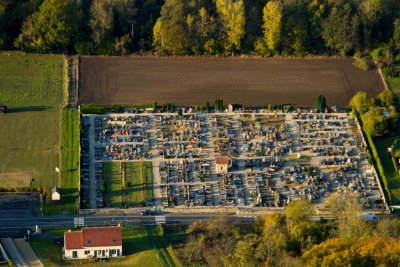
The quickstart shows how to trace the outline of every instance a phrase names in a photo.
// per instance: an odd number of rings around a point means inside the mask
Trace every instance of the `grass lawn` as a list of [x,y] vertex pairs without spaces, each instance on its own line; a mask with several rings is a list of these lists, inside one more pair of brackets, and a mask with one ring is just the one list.
[[[148,198],[153,198],[153,188],[152,165],[150,162],[131,162],[127,163],[113,162],[108,162],[103,165],[103,173],[107,186],[106,200],[109,206],[114,207],[118,207],[123,206],[123,203],[132,207],[140,207],[143,202]],[[125,189],[123,189],[122,170],[125,170]]]
[[[106,263],[101,263],[100,266],[144,266],[148,267],[167,266],[181,266],[174,255],[173,255],[169,245],[166,242],[162,235],[159,228],[150,228],[146,229],[142,228],[123,228],[122,234],[123,240],[123,251],[125,258],[113,259]],[[48,267],[57,266],[63,266],[67,265],[72,266],[98,266],[100,263],[92,263],[84,260],[64,261],[62,258],[62,254],[61,247],[49,241],[36,238],[34,238],[29,242],[44,265]],[[63,230],[46,230],[46,232],[54,235],[63,236]],[[159,257],[165,257],[169,258],[169,261],[165,261]]]
[[121,163],[119,162],[107,162],[103,164],[103,173],[104,181],[106,181],[106,197],[105,199],[108,206],[113,207],[119,207],[122,202],[122,184]]
[[80,125],[80,119],[78,110],[63,109],[62,112],[61,126],[62,130],[61,135],[61,152],[60,163],[61,178],[60,185],[62,198],[61,203],[64,209],[70,212],[76,212],[76,202],[79,195],[79,145],[80,141],[79,137]]
[[130,163],[125,163],[125,170],[126,174],[125,177],[125,181],[127,188],[124,192],[127,192],[125,201],[129,203],[129,205],[137,207],[141,205],[139,204],[146,199],[154,197],[153,192],[153,187],[152,166],[151,162],[132,162]]
[[0,173],[4,176],[9,176],[19,172],[19,179],[23,176],[33,179],[33,187],[45,187],[49,189],[58,184],[58,175],[55,171],[55,167],[59,165],[60,149],[60,134],[61,128],[60,123],[61,113],[60,108],[65,97],[64,82],[64,56],[56,56],[28,55],[16,52],[0,52],[0,102],[8,106],[10,113],[6,114],[0,114]]
[[77,110],[66,109],[62,109],[61,114],[61,148],[59,169],[61,178],[57,185],[60,187],[61,199],[61,205],[47,204],[43,205],[43,213],[48,215],[52,214],[69,213],[75,213],[76,211],[77,198],[79,195],[79,133],[80,122],[79,113]]
[[392,205],[396,205],[400,204],[400,175],[396,172],[392,161],[387,149],[389,147],[393,144],[394,139],[389,137],[377,137],[373,139],[374,143],[379,155],[388,182],[390,194],[391,195]]
[[58,183],[58,175],[55,171],[55,168],[58,164],[60,140],[60,122],[59,124],[60,112],[58,109],[36,112],[21,112],[4,114],[0,114],[0,171],[4,176],[8,173],[20,173],[34,179],[33,183],[33,187],[46,187],[50,188]]
[[60,56],[27,55],[27,54],[12,52],[0,52],[0,102],[5,104],[12,108],[16,107],[21,108],[49,106],[52,107],[57,107],[62,103],[65,96],[64,87],[64,58]]

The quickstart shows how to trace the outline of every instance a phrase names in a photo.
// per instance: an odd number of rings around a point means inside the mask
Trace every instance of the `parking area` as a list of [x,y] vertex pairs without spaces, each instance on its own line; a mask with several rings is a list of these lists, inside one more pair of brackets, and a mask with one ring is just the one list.
[[[153,167],[155,201],[151,204],[164,207],[187,206],[220,206],[265,207],[277,208],[285,206],[291,201],[297,199],[309,199],[319,204],[333,192],[349,191],[357,195],[363,203],[365,209],[383,209],[382,194],[373,175],[355,122],[348,113],[317,114],[299,110],[291,113],[186,113],[181,116],[170,113],[159,113],[92,115],[84,115],[82,125],[82,202],[92,208],[105,206],[103,182],[104,178],[103,165],[112,162],[151,162]],[[127,176],[125,169],[121,167],[119,176],[123,185]]]

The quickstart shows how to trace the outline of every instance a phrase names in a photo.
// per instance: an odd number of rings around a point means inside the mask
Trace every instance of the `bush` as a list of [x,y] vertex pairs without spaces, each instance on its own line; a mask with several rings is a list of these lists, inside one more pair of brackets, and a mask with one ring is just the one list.
[[98,114],[98,115],[107,113],[108,112],[115,113],[119,113],[123,111],[123,109],[128,108],[134,108],[141,109],[148,108],[152,107],[152,104],[143,104],[127,105],[111,104],[107,105],[97,104],[85,104],[81,105],[82,114]]
[[383,53],[383,49],[381,48],[377,48],[373,50],[371,54],[372,58],[377,61],[380,61],[382,59]]
[[396,65],[392,66],[382,69],[382,71],[384,75],[384,76],[389,77],[400,77],[400,67],[399,65]]
[[353,65],[354,66],[364,71],[368,71],[372,69],[372,67],[373,67],[371,63],[367,60],[363,58],[355,58],[355,62],[354,60]]

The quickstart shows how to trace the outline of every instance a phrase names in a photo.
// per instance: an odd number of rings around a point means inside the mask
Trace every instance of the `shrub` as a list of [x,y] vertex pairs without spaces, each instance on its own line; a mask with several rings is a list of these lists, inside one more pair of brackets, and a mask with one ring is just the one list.
[[364,71],[368,71],[372,69],[372,64],[367,60],[363,58],[355,58],[354,63],[353,61],[353,66],[354,66]]
[[381,48],[377,48],[373,50],[371,54],[372,58],[377,61],[380,61],[382,59],[383,53],[383,49]]
[[383,69],[382,70],[382,71],[384,75],[384,76],[389,77],[400,77],[400,66],[398,65],[392,65],[394,66],[387,67]]

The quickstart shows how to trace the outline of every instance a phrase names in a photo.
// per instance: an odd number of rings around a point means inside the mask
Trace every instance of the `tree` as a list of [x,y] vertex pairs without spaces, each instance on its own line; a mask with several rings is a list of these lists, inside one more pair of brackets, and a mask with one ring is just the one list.
[[322,36],[326,44],[326,46],[341,54],[341,55],[345,55],[359,47],[359,35],[358,31],[359,25],[359,20],[357,14],[354,14],[350,4],[346,3],[341,7],[333,7],[327,19],[323,23],[323,29]]
[[364,29],[363,34],[364,32],[364,44],[366,48],[372,47],[373,36],[373,28],[380,20],[385,13],[386,10],[386,6],[382,0],[364,0],[360,3],[359,7],[362,15],[361,17],[363,22]]
[[95,43],[98,44],[106,37],[111,34],[113,27],[113,8],[112,4],[110,0],[94,0],[90,8],[90,12],[91,18],[89,23],[92,31],[92,38]]
[[392,38],[390,42],[391,46],[394,51],[394,53],[399,53],[398,56],[399,58],[400,56],[400,19],[395,19],[393,23],[393,33]]
[[283,7],[280,1],[272,0],[274,1],[269,1],[266,5],[263,10],[263,21],[264,37],[265,43],[269,50],[275,52],[278,48],[280,43],[281,35],[282,22],[283,12]]
[[288,221],[293,223],[311,219],[311,217],[314,213],[314,209],[310,201],[306,200],[298,200],[290,202],[286,207],[284,211]]
[[182,116],[183,115],[183,111],[182,108],[179,108],[177,112],[178,114],[178,116]]
[[317,98],[316,103],[316,107],[317,111],[321,112],[322,111],[326,108],[326,98],[324,96],[320,95]]
[[184,1],[180,0],[166,0],[161,10],[161,15],[158,19],[153,28],[153,44],[158,51],[163,52],[170,54],[179,55],[187,53],[188,43],[188,34],[186,16],[186,12],[185,8]]
[[381,109],[377,107],[371,107],[368,112],[367,112],[362,115],[363,127],[366,133],[372,136],[379,136],[383,135],[386,131],[387,127],[387,122],[385,117],[383,114],[382,109]]
[[381,106],[389,108],[389,107],[397,104],[398,100],[398,99],[391,91],[387,90],[383,90],[378,94],[377,98]]
[[359,216],[360,212],[362,211],[362,207],[359,201],[357,196],[353,194],[348,192],[338,193],[333,194],[328,198],[326,199],[326,203],[332,212],[332,213],[336,215],[335,225],[337,229],[336,237],[337,236],[344,240],[351,241],[357,240],[370,235],[370,231],[371,229],[370,225]]
[[38,12],[35,13],[25,21],[22,28],[22,32],[14,42],[17,47],[27,51],[44,52],[66,52],[67,48],[72,44],[73,39],[78,33],[81,21],[81,15],[74,0],[66,0],[62,1],[56,0],[45,0],[40,7]]
[[225,52],[233,52],[236,50],[240,50],[241,46],[241,40],[244,36],[245,32],[245,19],[244,4],[243,0],[216,0],[216,4],[217,12],[219,16],[226,36],[225,45]]
[[370,107],[374,105],[374,99],[368,96],[366,92],[362,91],[359,91],[352,97],[349,103],[349,106],[361,114],[366,112]]
[[259,243],[259,239],[257,235],[253,234],[247,234],[242,240],[238,241],[238,242],[235,248],[234,255],[235,262],[240,266],[246,266],[253,267],[259,266],[260,262],[259,264],[254,256],[257,248],[257,246]]

